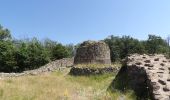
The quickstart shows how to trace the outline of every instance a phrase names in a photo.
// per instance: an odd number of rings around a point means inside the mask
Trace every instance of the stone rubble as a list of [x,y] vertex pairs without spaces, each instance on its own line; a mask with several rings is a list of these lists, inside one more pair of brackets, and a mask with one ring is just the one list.
[[[137,54],[133,54],[128,57],[126,61],[128,73],[129,78],[130,77],[134,75],[139,76],[137,74],[141,74],[141,72],[141,71],[145,71],[142,74],[146,74],[147,78],[146,76],[147,83],[151,97],[154,100],[170,100],[170,59],[168,59],[163,55],[159,54],[151,55],[145,55],[147,54],[141,55]],[[132,79],[131,81],[135,82],[140,81],[138,76],[137,78],[135,78],[137,79]],[[137,70],[138,69],[139,69],[141,70]],[[136,74],[134,74],[135,72]]]
[[0,79],[7,78],[16,77],[30,75],[36,75],[47,72],[52,72],[56,70],[59,70],[64,68],[73,66],[74,59],[72,58],[64,58],[59,60],[53,61],[39,68],[38,69],[25,71],[21,73],[0,73]]

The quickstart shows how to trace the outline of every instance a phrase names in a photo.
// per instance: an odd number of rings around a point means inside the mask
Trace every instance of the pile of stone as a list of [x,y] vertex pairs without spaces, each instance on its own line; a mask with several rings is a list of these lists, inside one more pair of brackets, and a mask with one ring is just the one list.
[[135,54],[129,56],[126,61],[126,70],[128,77],[128,83],[131,88],[137,91],[140,91],[140,87],[146,88],[144,87],[143,87],[145,84],[148,89],[151,99],[156,100],[170,100],[170,59],[168,59],[163,55],[157,55],[159,54],[151,55],[143,55]]
[[65,58],[51,62],[47,64],[46,65],[34,70],[31,70],[25,71],[21,73],[0,73],[0,78],[4,78],[8,77],[8,78],[12,77],[16,77],[30,75],[36,75],[41,74],[47,72],[52,72],[56,70],[59,70],[64,69],[64,68],[73,66],[74,59],[72,58]]

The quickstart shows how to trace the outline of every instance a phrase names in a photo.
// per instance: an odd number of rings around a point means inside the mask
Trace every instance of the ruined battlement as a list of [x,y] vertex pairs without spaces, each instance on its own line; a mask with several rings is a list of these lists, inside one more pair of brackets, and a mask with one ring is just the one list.
[[[149,92],[152,99],[155,100],[170,100],[170,59],[168,59],[163,55],[157,55],[159,54],[153,55],[145,55],[133,54],[135,55],[130,55],[126,60],[126,71],[128,79],[128,85],[133,89],[137,91],[140,91],[140,88],[147,88]],[[142,87],[142,85],[147,85],[144,87]]]

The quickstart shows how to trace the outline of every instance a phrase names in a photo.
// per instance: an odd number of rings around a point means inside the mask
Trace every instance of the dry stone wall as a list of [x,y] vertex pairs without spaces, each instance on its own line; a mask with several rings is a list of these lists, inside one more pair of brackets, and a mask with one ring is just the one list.
[[0,78],[12,77],[16,77],[28,75],[35,75],[47,72],[51,72],[56,70],[60,70],[60,69],[73,66],[74,58],[65,58],[51,62],[47,64],[46,65],[34,70],[25,71],[21,73],[0,73]]
[[71,68],[70,73],[71,75],[80,76],[96,75],[98,75],[106,73],[117,73],[119,71],[120,67],[113,67],[111,66],[109,67],[110,66],[103,68],[87,68],[89,67],[84,68],[74,67]]
[[88,63],[99,64],[111,64],[110,55],[110,50],[108,46],[105,42],[99,41],[100,42],[90,41],[86,41],[82,43],[78,49],[77,47],[76,55],[74,61],[75,64],[88,64],[86,63],[90,64]]
[[126,70],[129,84],[129,86],[133,89],[137,91],[139,91],[141,90],[139,89],[145,85],[147,86],[144,88],[147,88],[151,97],[151,99],[156,100],[170,100],[170,59],[168,59],[163,55],[141,55],[136,54],[129,56],[126,61],[126,66],[127,66]]

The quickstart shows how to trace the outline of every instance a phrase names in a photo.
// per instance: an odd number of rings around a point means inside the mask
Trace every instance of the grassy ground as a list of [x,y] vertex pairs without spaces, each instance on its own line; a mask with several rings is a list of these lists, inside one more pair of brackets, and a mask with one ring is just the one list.
[[133,96],[131,91],[125,94],[120,93],[119,91],[115,91],[114,93],[111,93],[107,90],[109,86],[113,80],[115,76],[116,75],[110,74],[106,74],[98,76],[88,76],[90,77],[80,76],[76,77],[68,75],[69,69],[66,69],[62,71],[58,71],[50,73],[46,73],[41,75],[35,76],[25,76],[16,78],[6,79],[0,80],[0,100],[133,100]]

